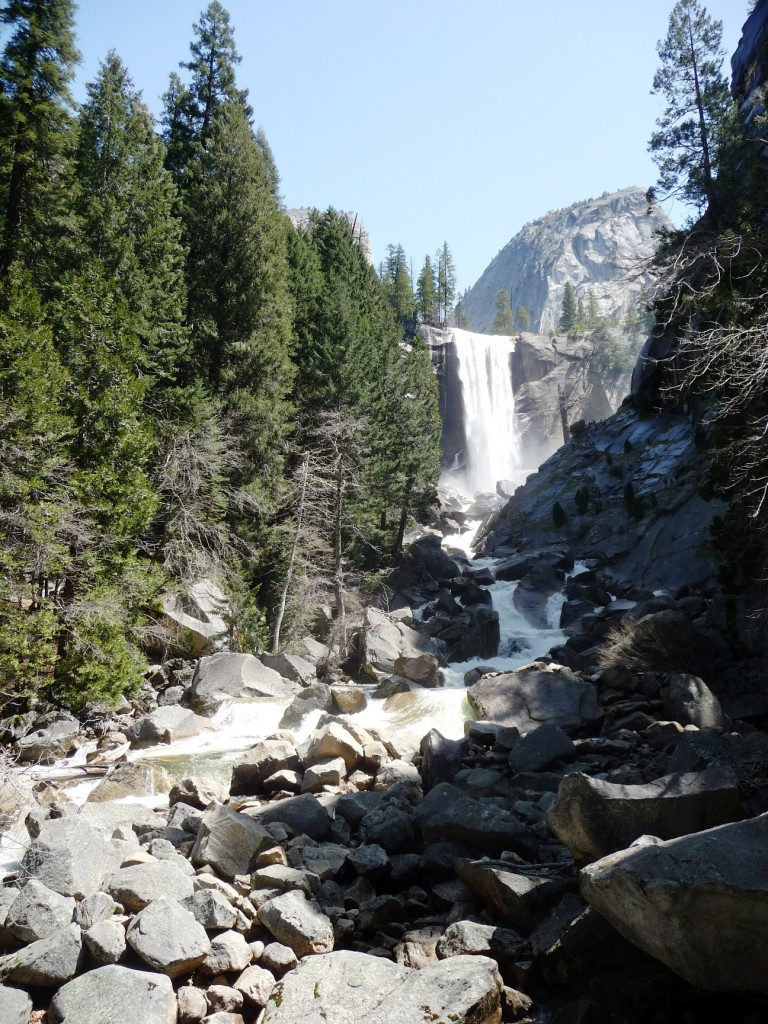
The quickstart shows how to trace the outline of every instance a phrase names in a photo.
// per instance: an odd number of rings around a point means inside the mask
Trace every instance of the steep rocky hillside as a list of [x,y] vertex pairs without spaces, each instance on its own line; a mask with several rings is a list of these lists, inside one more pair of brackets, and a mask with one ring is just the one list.
[[594,297],[600,317],[622,322],[653,282],[649,275],[638,271],[639,264],[653,252],[655,245],[654,233],[671,225],[663,210],[654,207],[649,213],[644,189],[632,187],[550,213],[526,226],[501,250],[466,296],[464,308],[473,330],[491,332],[495,312],[495,298],[500,289],[509,292],[513,311],[522,305],[529,312],[531,329],[542,334],[557,330],[565,284],[570,281],[578,298],[588,301],[590,292]]

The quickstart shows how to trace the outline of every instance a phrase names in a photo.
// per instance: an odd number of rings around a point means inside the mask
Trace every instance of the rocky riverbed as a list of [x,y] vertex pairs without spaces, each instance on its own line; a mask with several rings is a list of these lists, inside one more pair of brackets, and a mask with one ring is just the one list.
[[[768,735],[762,730],[768,712],[744,665],[740,676],[719,621],[717,594],[689,583],[663,596],[614,578],[599,557],[577,566],[556,535],[538,550],[501,550],[492,570],[426,538],[414,544],[398,578],[401,610],[361,609],[356,652],[345,673],[323,675],[323,646],[308,640],[301,652],[272,659],[223,652],[153,670],[135,708],[92,716],[86,727],[57,712],[3,723],[18,757],[102,775],[82,806],[67,799],[67,790],[8,771],[3,789],[4,812],[24,812],[29,843],[20,866],[0,888],[0,1019],[11,1024],[146,1024],[336,1022],[495,1024],[500,1021],[595,1022],[761,1021],[768,982],[765,935],[768,913]],[[464,681],[472,713],[461,736],[360,724],[365,702],[380,698],[392,710],[405,709],[441,683],[446,655],[494,659],[494,613],[486,596],[493,578],[515,581],[514,604],[531,624],[540,623],[553,594],[561,593],[562,642],[547,656],[506,672],[477,660]],[[226,705],[263,716],[269,734],[231,760],[225,781],[194,775],[174,780],[155,762],[127,760],[137,751],[212,733],[213,716]],[[625,646],[612,659],[603,656],[620,635]]]

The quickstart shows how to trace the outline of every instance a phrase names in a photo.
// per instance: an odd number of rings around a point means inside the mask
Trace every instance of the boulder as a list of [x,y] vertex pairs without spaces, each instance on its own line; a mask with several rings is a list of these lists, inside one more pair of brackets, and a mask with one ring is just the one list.
[[267,1004],[263,1024],[318,1024],[326,1020],[347,1024],[424,1024],[426,1017],[435,1021],[449,1021],[453,1024],[498,1024],[501,1020],[501,1000],[502,984],[496,963],[487,957],[458,956],[417,971],[390,961],[351,951],[339,951],[325,955],[309,957],[275,986]]
[[671,676],[668,681],[667,696],[664,705],[664,711],[667,718],[685,725],[693,725],[700,729],[713,729],[722,730],[728,727],[730,721],[723,711],[718,698],[701,679],[693,675],[681,673]]
[[196,865],[208,864],[224,877],[230,879],[238,875],[247,873],[256,855],[263,849],[274,845],[274,840],[263,824],[251,816],[233,811],[215,801],[205,810],[190,857]]
[[347,772],[354,770],[363,759],[364,755],[363,748],[351,731],[339,723],[334,721],[313,732],[299,748],[301,759],[306,768],[326,760],[339,757],[344,760]]
[[242,972],[252,961],[252,951],[242,934],[233,930],[228,930],[211,937],[209,950],[200,966],[201,973],[213,976],[234,972]]
[[421,739],[420,752],[422,756],[421,771],[424,790],[428,791],[443,782],[450,783],[461,768],[461,755],[466,746],[463,741],[449,739],[443,736],[438,730],[433,728]]
[[189,586],[184,594],[167,594],[162,598],[163,624],[172,637],[180,638],[183,646],[195,658],[226,649],[229,644],[229,625],[228,620],[231,616],[231,609],[228,599],[221,589],[209,579],[203,579]]
[[50,1024],[176,1024],[177,1016],[176,998],[171,981],[163,975],[116,966],[105,966],[84,974],[63,986],[53,998],[49,1012]]
[[549,622],[548,607],[549,598],[560,591],[566,576],[561,568],[556,568],[551,559],[543,557],[533,565],[521,579],[513,594],[513,602],[515,607],[527,620],[530,624],[539,629],[552,628],[553,624]]
[[480,923],[473,921],[463,920],[451,923],[436,944],[436,955],[440,960],[461,955],[484,955],[492,958],[502,965],[527,958],[529,944],[514,930]]
[[276,979],[272,973],[261,966],[252,965],[245,968],[234,984],[234,988],[242,993],[248,1004],[259,1009],[265,1006],[276,983]]
[[0,830],[11,830],[16,822],[26,815],[29,809],[35,802],[35,793],[31,781],[19,773],[6,773],[0,780]]
[[762,939],[768,930],[768,813],[752,819],[661,842],[649,840],[595,862],[581,871],[581,891],[586,901],[629,941],[659,960],[691,984],[709,991],[736,992],[765,997],[768,993],[768,946]]
[[345,761],[340,757],[326,759],[318,762],[312,766],[307,768],[304,774],[301,786],[301,792],[321,792],[325,786],[338,787],[347,774]]
[[452,579],[460,575],[459,564],[442,550],[442,538],[433,534],[428,534],[413,542],[409,550],[410,555],[426,577],[436,581]]
[[173,806],[180,801],[194,808],[205,810],[212,801],[225,802],[229,795],[227,786],[215,780],[206,777],[190,776],[173,785],[169,793],[169,804]]
[[44,938],[71,923],[76,903],[74,898],[61,895],[50,889],[37,879],[29,878],[8,909],[3,928],[23,943],[30,943]]
[[382,807],[368,812],[359,824],[359,832],[362,842],[366,844],[378,844],[390,855],[414,851],[416,844],[415,833],[410,815],[392,802]]
[[401,622],[397,621],[378,608],[371,606],[366,608],[364,614],[360,660],[363,670],[367,671],[369,667],[379,672],[393,675],[395,663],[400,656],[415,658],[422,654],[432,654],[442,663],[438,650],[431,640],[427,637]]
[[508,849],[528,857],[534,853],[538,844],[528,829],[514,815],[510,810],[491,801],[477,800],[463,796],[421,822],[423,838],[428,843],[444,841],[461,843],[494,856]]
[[200,714],[210,717],[224,703],[236,698],[254,699],[259,698],[286,698],[292,696],[300,690],[299,684],[285,679],[272,669],[268,668],[257,658],[250,654],[228,653],[223,652],[200,658],[192,682],[192,696],[195,708]]
[[649,783],[636,785],[620,785],[577,773],[566,776],[562,781],[548,816],[551,829],[568,848],[575,861],[593,860],[625,848],[644,834],[669,839],[743,819],[745,812],[740,798],[738,782],[733,772],[717,765],[699,773],[683,773],[668,775]]
[[124,926],[118,921],[107,920],[99,922],[83,933],[83,937],[89,953],[96,964],[100,965],[113,964],[118,962],[124,954],[126,947],[126,935]]
[[117,903],[106,892],[96,892],[86,897],[76,904],[73,920],[85,931],[101,921],[108,920],[117,910]]
[[32,1011],[33,1006],[31,998],[22,990],[0,984],[0,1019],[6,1024],[28,1024]]
[[208,1004],[203,990],[193,986],[191,982],[181,987],[177,991],[178,1019],[179,1024],[199,1024],[204,1018],[208,1011]]
[[397,675],[426,687],[431,688],[437,687],[440,683],[439,674],[439,659],[434,655],[422,654],[414,657],[402,655],[397,658],[394,664],[394,671]]
[[134,917],[127,929],[127,941],[134,951],[154,970],[173,978],[192,971],[200,965],[210,950],[211,944],[204,928],[194,919],[193,915],[172,898],[160,897],[147,906]]
[[291,891],[280,895],[265,903],[259,911],[259,920],[278,941],[290,947],[299,958],[312,954],[328,953],[333,949],[334,939],[333,927],[331,921],[315,904],[311,902],[300,891]]
[[23,985],[57,988],[76,974],[80,965],[82,956],[82,939],[80,927],[74,923],[58,929],[45,938],[35,941],[18,951],[0,958],[0,978]]
[[80,723],[76,718],[62,713],[55,713],[35,723],[38,727],[18,740],[14,746],[20,761],[47,764],[53,763],[56,759],[64,757],[74,746],[80,733]]
[[263,806],[246,808],[242,814],[264,827],[272,823],[280,822],[288,825],[296,835],[305,835],[319,842],[327,839],[331,831],[331,820],[324,806],[311,794],[303,794],[299,796],[284,798],[274,803]]
[[190,710],[176,705],[168,705],[160,707],[132,723],[126,733],[133,747],[141,747],[172,743],[179,740],[195,736],[210,727],[209,723]]
[[233,766],[230,789],[231,795],[246,795],[259,793],[265,780],[276,772],[286,770],[293,771],[301,768],[301,762],[295,745],[286,739],[268,738],[252,747],[236,759]]
[[580,728],[600,720],[603,713],[598,703],[596,690],[593,685],[580,679],[569,669],[559,665],[548,665],[541,662],[535,662],[514,671],[479,680],[466,691],[469,701],[478,718],[508,727],[515,726],[523,736],[544,724],[557,725],[566,730]]
[[570,760],[575,756],[576,750],[574,743],[564,730],[557,725],[545,724],[528,733],[515,743],[509,757],[510,767],[514,773],[525,772],[535,772],[544,770],[559,760]]
[[92,790],[87,799],[90,803],[110,802],[124,799],[128,797],[144,797],[168,792],[171,787],[171,779],[165,769],[146,763],[133,762],[116,765],[102,781]]
[[281,729],[293,729],[299,727],[307,715],[316,710],[327,712],[332,712],[334,702],[333,693],[329,685],[316,680],[297,693],[286,709],[278,724]]
[[191,912],[197,922],[207,930],[228,930],[233,928],[237,920],[237,913],[227,898],[220,892],[214,889],[201,889],[180,901],[183,908]]
[[128,910],[137,911],[163,896],[178,901],[193,894],[194,885],[190,877],[172,862],[155,860],[145,863],[138,863],[122,868],[108,876],[103,883],[105,891]]
[[462,614],[456,623],[456,637],[444,635],[450,647],[450,657],[452,661],[464,662],[476,658],[489,658],[497,656],[500,640],[500,629],[498,612],[488,607],[476,606]]
[[260,656],[263,664],[279,673],[284,678],[300,684],[302,686],[308,686],[313,682],[317,681],[317,669],[316,664],[299,655],[282,652],[278,654],[271,654],[265,653]]
[[331,692],[334,704],[333,710],[341,714],[354,714],[366,709],[368,702],[365,693],[361,687],[348,684],[331,685]]
[[479,896],[487,908],[523,935],[527,935],[542,921],[548,910],[559,900],[563,890],[563,881],[534,876],[529,876],[514,870],[504,861],[459,859],[454,864],[457,877]]
[[42,824],[39,835],[29,846],[22,861],[22,867],[27,875],[38,879],[50,889],[63,895],[81,898],[102,889],[105,877],[119,867],[125,853],[118,843],[105,839],[99,831],[79,816],[47,820]]

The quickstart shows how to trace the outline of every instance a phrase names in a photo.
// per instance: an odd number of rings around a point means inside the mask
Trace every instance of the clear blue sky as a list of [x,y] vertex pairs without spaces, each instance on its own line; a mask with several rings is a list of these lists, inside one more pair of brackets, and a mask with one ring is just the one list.
[[[632,185],[649,186],[657,174],[645,149],[662,102],[649,94],[657,61],[655,42],[665,35],[672,0],[581,0],[314,0],[222,0],[229,11],[242,61],[238,84],[249,89],[256,122],[262,125],[274,152],[286,206],[334,207],[356,212],[369,229],[376,263],[383,258],[388,242],[403,243],[417,273],[425,257],[447,240],[454,255],[461,289],[473,284],[500,248],[527,222],[571,202]],[[110,48],[117,49],[156,116],[169,74],[188,56],[193,26],[208,0],[79,0],[77,34],[84,61],[75,87],[78,100]],[[728,60],[736,45],[748,10],[747,0],[704,0],[711,15],[723,21]]]

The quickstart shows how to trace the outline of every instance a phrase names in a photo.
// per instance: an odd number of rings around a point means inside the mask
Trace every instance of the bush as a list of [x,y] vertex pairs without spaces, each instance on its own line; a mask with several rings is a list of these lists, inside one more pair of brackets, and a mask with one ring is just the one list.
[[627,616],[607,633],[605,645],[598,655],[598,661],[602,668],[624,667],[635,673],[650,671],[669,673],[684,672],[702,675],[710,671],[714,653],[711,643],[691,625],[683,613],[675,611],[664,611],[637,620]]
[[567,516],[563,508],[557,500],[552,507],[552,516],[553,522],[556,528],[561,528],[567,523]]
[[584,419],[580,419],[570,425],[570,431],[571,437],[577,440],[581,439],[587,432],[587,426]]

